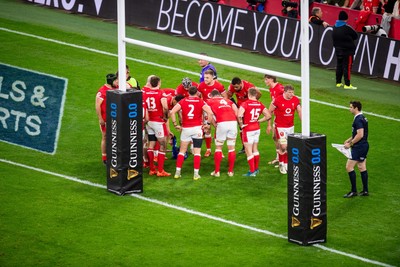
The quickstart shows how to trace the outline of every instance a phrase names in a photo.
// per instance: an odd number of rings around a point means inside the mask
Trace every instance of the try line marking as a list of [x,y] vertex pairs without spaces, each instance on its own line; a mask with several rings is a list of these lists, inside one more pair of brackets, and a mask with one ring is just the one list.
[[[88,47],[78,45],[64,42],[57,40],[44,37],[22,32],[9,29],[8,28],[0,27],[0,30],[16,34],[33,38],[62,45],[84,50],[89,51],[95,53],[106,55],[118,58],[118,54],[116,54]],[[184,73],[198,76],[199,73],[181,69],[152,62],[130,57],[125,58],[139,63],[144,64],[155,66],[161,68],[168,69]],[[369,115],[389,120],[400,122],[400,119],[392,117],[365,111],[362,113]],[[310,102],[312,102],[337,108],[342,109],[348,109],[348,107],[334,104],[318,100],[310,99]],[[230,82],[230,80],[220,78],[219,80],[226,82]],[[269,91],[268,89],[262,88],[258,89],[265,91]]]
[[[283,239],[287,239],[286,236],[250,226],[232,221],[186,208],[178,206],[154,199],[135,194],[131,194],[128,196],[134,197],[141,200],[149,202],[169,208],[181,211],[187,213],[223,223],[242,228],[252,231],[275,237]],[[0,158],[0,162],[8,164],[46,174],[59,177],[64,179],[99,188],[104,189],[108,188],[104,185],[95,183],[75,177],[60,174],[34,167]],[[326,251],[344,256],[358,260],[368,263],[380,266],[390,267],[394,267],[394,266],[384,263],[378,261],[372,260],[359,256],[323,246],[324,245],[315,244],[311,246],[313,246]]]

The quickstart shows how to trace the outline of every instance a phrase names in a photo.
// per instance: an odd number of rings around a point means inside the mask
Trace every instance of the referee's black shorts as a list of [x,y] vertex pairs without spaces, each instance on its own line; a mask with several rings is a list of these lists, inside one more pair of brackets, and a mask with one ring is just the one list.
[[364,161],[367,157],[368,152],[369,148],[369,144],[368,143],[364,143],[362,144],[358,144],[353,146],[351,151],[352,155],[352,160],[358,161],[360,162]]

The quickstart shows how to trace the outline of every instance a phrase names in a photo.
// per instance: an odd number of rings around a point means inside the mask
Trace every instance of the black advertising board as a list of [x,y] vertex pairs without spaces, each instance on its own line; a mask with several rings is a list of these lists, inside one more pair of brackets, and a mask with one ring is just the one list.
[[[220,5],[210,2],[195,0],[188,1],[182,0],[153,0],[139,1],[125,0],[126,24],[136,25],[176,35],[180,35],[202,40],[223,44],[251,51],[256,51],[266,55],[272,55],[293,60],[300,60],[301,53],[300,36],[300,20],[257,12],[225,5]],[[360,33],[357,42],[357,49],[354,59],[353,72],[370,76],[374,76],[396,81],[400,80],[400,41],[368,34]],[[77,13],[82,13],[108,19],[117,20],[117,0],[79,0],[67,2],[36,0],[25,0],[30,3],[40,4]],[[327,68],[333,68],[336,64],[336,59],[332,42],[332,27],[325,27],[317,25],[310,25],[310,62]],[[269,69],[273,69],[272,65]]]

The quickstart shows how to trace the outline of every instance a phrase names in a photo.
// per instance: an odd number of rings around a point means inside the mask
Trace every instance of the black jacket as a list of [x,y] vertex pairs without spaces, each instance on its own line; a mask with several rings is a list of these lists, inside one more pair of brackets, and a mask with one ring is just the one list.
[[312,23],[316,24],[317,25],[323,25],[324,20],[323,20],[317,16],[312,16],[309,18],[309,22]]
[[345,56],[350,55],[354,55],[356,47],[355,42],[358,38],[358,34],[357,33],[351,26],[347,25],[345,21],[338,20],[335,24],[333,28],[332,36],[333,42],[333,46],[335,47],[336,55],[340,55]]

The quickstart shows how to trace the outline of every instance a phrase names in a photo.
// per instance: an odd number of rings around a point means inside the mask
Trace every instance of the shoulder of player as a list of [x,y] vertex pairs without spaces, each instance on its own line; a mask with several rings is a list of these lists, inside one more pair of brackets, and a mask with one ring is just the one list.
[[215,80],[214,83],[214,85],[216,85],[224,88],[224,85],[220,82],[217,80]]
[[273,99],[271,103],[273,106],[277,107],[279,103],[285,100],[283,96],[284,95],[280,95],[274,98]]
[[244,80],[242,80],[242,81],[244,85],[247,89],[255,87],[256,86],[252,83],[248,81]]
[[165,96],[174,96],[176,94],[176,90],[172,88],[165,88],[159,91],[162,91],[164,97]]
[[105,84],[98,89],[99,93],[101,91],[106,91],[110,89],[113,89],[111,88]]
[[104,85],[97,91],[96,96],[97,96],[101,95],[106,96],[107,91],[113,89],[109,87],[108,87],[105,85]]

